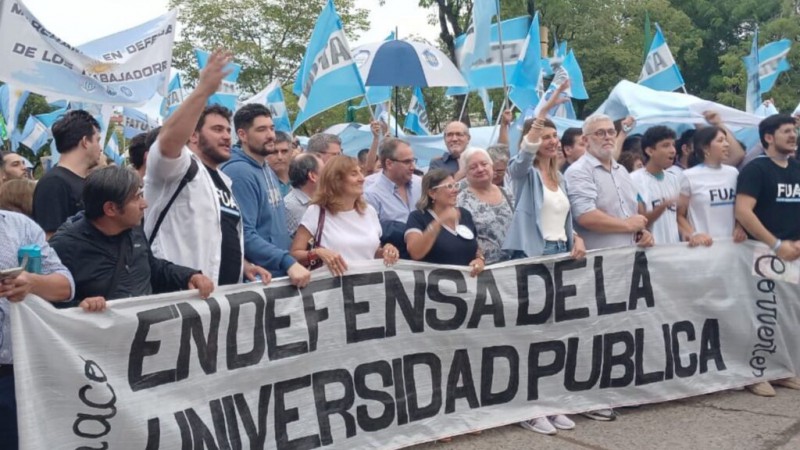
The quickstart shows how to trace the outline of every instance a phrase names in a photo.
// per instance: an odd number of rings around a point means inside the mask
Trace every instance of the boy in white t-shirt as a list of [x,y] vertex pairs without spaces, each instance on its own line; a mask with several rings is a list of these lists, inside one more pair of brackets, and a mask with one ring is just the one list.
[[652,233],[656,244],[675,244],[680,242],[677,218],[677,202],[680,196],[680,182],[678,176],[666,170],[673,165],[676,153],[675,146],[676,133],[666,126],[656,126],[648,129],[643,136],[642,145],[646,160],[645,167],[632,173],[631,177],[638,190],[638,203],[639,213],[645,216],[648,220],[648,227]]

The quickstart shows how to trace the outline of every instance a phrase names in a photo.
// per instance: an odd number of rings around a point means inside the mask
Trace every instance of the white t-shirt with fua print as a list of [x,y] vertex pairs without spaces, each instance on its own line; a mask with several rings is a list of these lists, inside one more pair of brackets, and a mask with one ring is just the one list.
[[[632,172],[631,177],[638,190],[638,201],[646,206],[646,212],[651,212],[665,200],[677,200],[680,194],[680,182],[678,176],[668,171],[663,171],[655,176],[643,168]],[[677,207],[674,205],[667,208],[656,221],[647,224],[657,245],[680,243],[680,238],[677,221]]]
[[734,211],[738,170],[732,166],[724,165],[717,167],[712,167],[701,164],[682,172],[681,181],[681,195],[689,198],[688,218],[693,227],[695,232],[708,234],[713,238],[728,238],[732,237],[735,222]]

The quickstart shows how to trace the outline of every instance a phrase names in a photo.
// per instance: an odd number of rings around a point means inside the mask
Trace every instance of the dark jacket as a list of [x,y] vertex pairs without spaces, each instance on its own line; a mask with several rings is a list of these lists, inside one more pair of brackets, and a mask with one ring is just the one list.
[[[107,236],[101,232],[80,214],[71,218],[61,226],[49,242],[74,277],[76,291],[73,301],[66,304],[58,304],[63,307],[76,306],[86,297],[102,296],[109,300],[177,291],[187,289],[190,278],[199,271],[171,263],[153,256],[142,228],[138,226],[115,236]],[[110,287],[121,254],[125,254],[124,265],[120,268],[114,288]]]

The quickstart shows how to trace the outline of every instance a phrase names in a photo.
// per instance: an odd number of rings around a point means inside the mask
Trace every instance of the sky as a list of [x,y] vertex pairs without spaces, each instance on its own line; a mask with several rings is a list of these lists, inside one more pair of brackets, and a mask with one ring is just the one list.
[[[24,0],[25,4],[46,28],[70,44],[77,45],[138,25],[167,12],[168,0]],[[379,0],[356,0],[356,5],[369,11],[370,29],[359,36],[351,44],[351,48],[365,43],[381,41],[397,26],[400,39],[414,34],[434,42],[438,35],[438,27],[428,24],[428,16],[433,10],[420,8],[415,0],[387,0],[383,6],[379,6]],[[158,116],[162,97],[157,96],[139,109],[151,116]]]
[[[69,43],[76,45],[137,25],[167,12],[168,0],[24,0],[25,5],[29,7],[35,16],[51,31]],[[379,0],[356,0],[357,6],[369,10],[371,27],[369,31],[364,33],[351,43],[352,46],[384,39],[388,33],[397,27],[401,38],[413,34],[420,35],[433,42],[439,33],[437,27],[428,24],[427,16],[434,10],[420,8],[415,0],[386,0],[385,6],[379,6]]]

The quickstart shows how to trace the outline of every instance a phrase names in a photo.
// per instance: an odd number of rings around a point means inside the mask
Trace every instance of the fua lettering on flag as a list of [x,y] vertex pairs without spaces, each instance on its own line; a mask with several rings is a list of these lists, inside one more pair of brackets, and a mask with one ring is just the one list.
[[404,128],[411,131],[420,136],[427,136],[431,134],[430,132],[428,118],[424,101],[421,89],[418,86],[415,90],[410,102],[404,125]]

